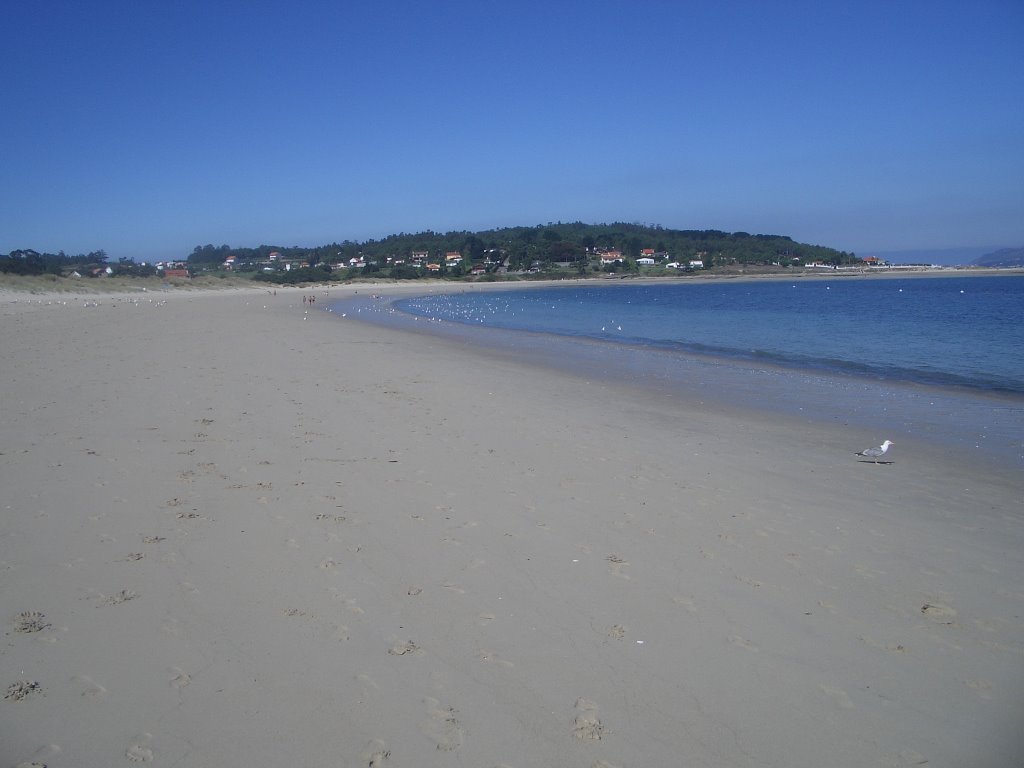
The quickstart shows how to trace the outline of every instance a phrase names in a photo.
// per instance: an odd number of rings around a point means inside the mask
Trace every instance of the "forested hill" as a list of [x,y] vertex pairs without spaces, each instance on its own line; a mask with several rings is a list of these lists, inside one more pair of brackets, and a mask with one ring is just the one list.
[[680,230],[634,223],[588,224],[576,222],[471,231],[403,233],[361,242],[346,241],[311,248],[262,245],[255,248],[205,245],[196,247],[188,257],[190,265],[199,266],[220,263],[231,254],[239,261],[263,262],[275,251],[283,259],[302,259],[312,264],[345,262],[358,258],[384,263],[391,259],[408,259],[412,254],[427,252],[432,259],[456,251],[471,264],[500,256],[509,269],[524,269],[539,263],[564,262],[585,262],[589,256],[599,252],[619,251],[627,258],[636,259],[647,249],[675,261],[702,259],[706,268],[730,264],[784,264],[818,262],[837,264],[859,261],[854,255],[823,246],[798,243],[788,236],[725,232],[714,230]]
[[[601,256],[617,251],[624,260],[604,267],[610,271],[637,269],[636,260],[643,256],[652,256],[658,265],[705,269],[735,265],[765,265],[796,266],[809,263],[842,264],[860,261],[854,255],[823,246],[798,243],[788,236],[712,230],[680,230],[634,223],[590,224],[575,222],[471,231],[401,233],[378,240],[336,242],[315,247],[266,245],[256,247],[196,246],[190,255],[181,254],[192,272],[220,270],[230,263],[235,272],[278,272],[288,266],[323,267],[328,271],[357,262],[361,273],[395,277],[421,277],[428,273],[429,262],[439,262],[441,275],[455,277],[484,269],[488,272],[546,271],[558,264],[580,274],[602,268]],[[74,255],[45,253],[24,249],[0,255],[0,272],[24,275],[80,273],[86,275],[106,274],[140,276],[155,274],[159,265],[137,263],[131,258],[120,258],[116,264],[108,264],[105,251]],[[319,272],[309,275],[292,270],[292,277],[323,278]],[[450,254],[458,254],[458,259],[445,258]]]

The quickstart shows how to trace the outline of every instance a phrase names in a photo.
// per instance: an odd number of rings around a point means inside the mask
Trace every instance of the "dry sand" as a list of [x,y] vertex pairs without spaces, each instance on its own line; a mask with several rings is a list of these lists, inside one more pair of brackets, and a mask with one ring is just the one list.
[[626,387],[515,364],[436,339],[370,326],[302,306],[300,289],[56,299],[0,295],[0,588],[4,642],[0,657],[0,759],[4,764],[83,768],[149,762],[157,766],[571,766],[1011,766],[1024,764],[1024,484],[1012,470],[965,465],[936,450],[897,445],[893,464],[875,466],[853,455],[885,436],[637,398]]

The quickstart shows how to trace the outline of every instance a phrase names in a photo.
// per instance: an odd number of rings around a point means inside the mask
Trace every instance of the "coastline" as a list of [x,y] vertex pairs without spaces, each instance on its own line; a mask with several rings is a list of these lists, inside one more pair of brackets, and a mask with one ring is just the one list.
[[[767,361],[677,351],[620,341],[517,330],[415,316],[394,307],[395,301],[428,291],[389,290],[381,288],[369,294],[349,295],[332,303],[332,310],[355,319],[457,341],[475,352],[562,371],[583,380],[613,381],[622,386],[622,398],[680,399],[695,407],[787,418],[799,423],[838,424],[878,435],[888,435],[901,444],[960,456],[960,460],[981,465],[993,461],[1007,468],[1024,468],[1024,402],[1018,394],[865,376],[803,366],[787,366]],[[564,287],[562,283],[535,286],[535,290]],[[436,289],[428,293],[455,293]]]
[[[1024,545],[1020,474],[898,444],[891,464],[873,465],[852,454],[877,440],[872,430],[671,399],[632,398],[612,379],[585,379],[441,338],[370,325],[320,310],[343,293],[383,292],[380,285],[343,288],[240,290],[101,297],[95,302],[0,301],[3,409],[0,484],[6,491],[0,537],[5,629],[2,738],[10,761],[63,766],[143,761],[156,764],[535,765],[625,766],[634,764],[898,766],[922,763],[996,766],[1021,762]],[[316,290],[316,311],[300,301]]]
[[472,281],[429,279],[410,281],[377,280],[353,281],[330,281],[316,285],[282,286],[255,283],[250,279],[238,277],[203,277],[186,280],[178,278],[57,278],[49,275],[27,276],[0,273],[0,300],[15,300],[30,296],[40,300],[98,295],[128,295],[136,293],[225,292],[251,291],[255,292],[292,291],[332,289],[343,292],[382,287],[399,290],[444,287],[455,289],[490,290],[496,287],[551,285],[582,283],[615,285],[642,282],[700,283],[721,281],[742,282],[764,280],[871,279],[951,277],[986,277],[1008,275],[1024,275],[1024,267],[1001,268],[909,267],[892,269],[838,270],[788,270],[784,272],[763,272],[740,269],[730,272],[720,271],[673,276],[621,275],[592,276],[584,278],[483,280]]

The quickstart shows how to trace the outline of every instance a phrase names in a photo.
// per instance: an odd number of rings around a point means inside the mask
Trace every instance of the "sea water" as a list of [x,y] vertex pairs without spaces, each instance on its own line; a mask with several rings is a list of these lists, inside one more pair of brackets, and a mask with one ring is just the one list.
[[[632,382],[639,388],[683,395],[704,392],[708,398],[799,413],[812,417],[879,428],[879,438],[898,439],[899,433],[927,434],[950,444],[1021,463],[1024,447],[1024,276],[856,278],[653,283],[580,284],[535,288],[435,293],[396,300],[387,311],[421,319],[419,325],[495,349],[517,350],[548,363]],[[367,305],[367,319],[381,310]]]
[[846,279],[805,281],[643,285],[615,287],[578,286],[490,293],[458,293],[412,298],[396,302],[396,308],[423,317],[516,330],[550,333],[638,346],[764,362],[792,368],[1024,394],[1024,275],[979,279],[973,278],[866,280]]

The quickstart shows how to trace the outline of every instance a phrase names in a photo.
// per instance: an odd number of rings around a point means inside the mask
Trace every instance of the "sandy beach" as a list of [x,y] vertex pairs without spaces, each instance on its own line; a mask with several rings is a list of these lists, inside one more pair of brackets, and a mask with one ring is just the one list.
[[429,766],[619,768],[630,766],[1002,767],[1024,764],[1024,480],[1013,469],[966,461],[923,444],[897,444],[887,465],[853,455],[885,437],[873,430],[814,424],[741,410],[638,397],[622,382],[591,380],[478,352],[467,345],[338,317],[319,288],[316,310],[303,305],[301,288],[70,296],[0,295],[0,592],[2,603],[0,758],[9,766],[320,766],[409,768]]

